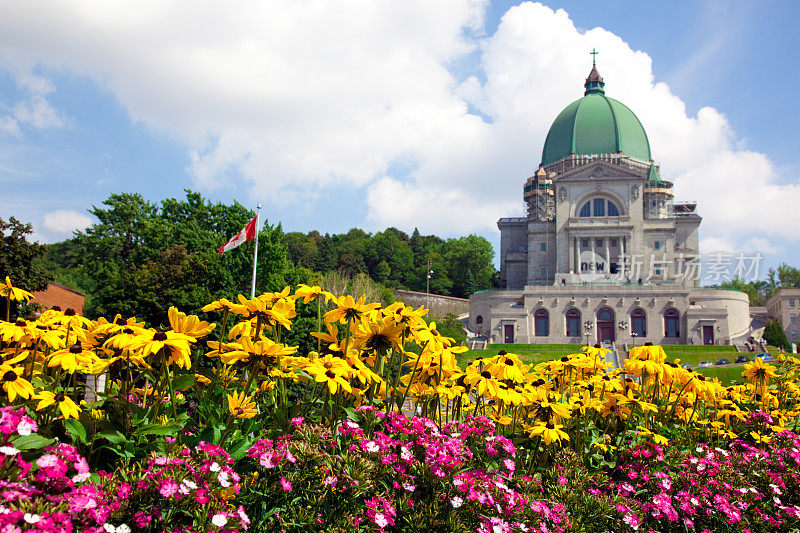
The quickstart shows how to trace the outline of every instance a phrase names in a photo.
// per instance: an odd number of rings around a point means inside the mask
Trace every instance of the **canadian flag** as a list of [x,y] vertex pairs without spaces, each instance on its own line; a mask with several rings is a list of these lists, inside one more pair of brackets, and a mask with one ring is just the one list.
[[256,238],[256,234],[257,228],[256,229],[258,215],[250,220],[243,229],[226,243],[218,249],[218,255],[235,248],[245,242]]

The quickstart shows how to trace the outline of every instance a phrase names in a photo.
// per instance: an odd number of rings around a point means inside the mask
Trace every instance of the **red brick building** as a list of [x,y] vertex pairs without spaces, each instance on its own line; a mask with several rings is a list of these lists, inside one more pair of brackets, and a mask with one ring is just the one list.
[[85,295],[79,292],[62,285],[50,281],[46,290],[33,292],[33,298],[31,301],[40,305],[45,309],[50,309],[57,306],[62,310],[73,309],[79,314],[83,315],[85,300]]

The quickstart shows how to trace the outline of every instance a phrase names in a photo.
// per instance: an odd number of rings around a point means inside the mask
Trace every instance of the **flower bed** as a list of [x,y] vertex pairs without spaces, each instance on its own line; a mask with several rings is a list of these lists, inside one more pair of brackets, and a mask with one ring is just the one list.
[[[395,304],[385,308],[349,297],[335,298],[321,288],[301,285],[298,289],[209,304],[204,311],[221,315],[219,325],[170,309],[168,329],[155,330],[127,316],[90,321],[68,311],[46,311],[36,320],[0,321],[2,396],[0,423],[0,530],[81,531],[627,531],[789,531],[798,528],[800,448],[797,437],[799,360],[782,354],[776,367],[758,360],[745,366],[741,383],[728,388],[668,361],[660,346],[634,348],[621,371],[606,369],[601,349],[590,348],[533,366],[504,351],[459,369],[454,356],[462,351],[422,318],[426,311]],[[286,341],[298,324],[316,324],[312,352],[303,353]],[[106,374],[108,387],[93,394],[84,383],[90,375]],[[15,287],[6,297],[25,298]]]

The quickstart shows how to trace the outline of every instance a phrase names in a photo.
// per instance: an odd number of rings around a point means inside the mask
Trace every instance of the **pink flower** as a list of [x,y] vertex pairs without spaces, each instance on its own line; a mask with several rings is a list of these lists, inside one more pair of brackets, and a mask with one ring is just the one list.
[[301,416],[298,416],[291,419],[290,423],[293,425],[298,426],[302,425],[305,419]]
[[284,477],[281,477],[280,482],[281,485],[284,491],[290,491],[292,490],[292,486],[291,482]]
[[197,491],[195,500],[196,499],[197,503],[202,505],[207,503],[208,502],[207,491],[203,488],[202,488]]
[[557,480],[557,482],[561,485],[565,485],[569,482],[568,481],[565,477],[561,476],[559,476]]
[[163,483],[159,490],[160,494],[165,497],[169,497],[175,494],[178,489],[178,485],[175,481],[171,479],[166,479]]

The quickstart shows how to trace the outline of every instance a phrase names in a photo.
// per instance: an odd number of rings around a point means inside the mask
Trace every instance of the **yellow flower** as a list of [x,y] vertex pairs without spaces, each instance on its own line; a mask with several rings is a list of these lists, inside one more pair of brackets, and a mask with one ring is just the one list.
[[177,333],[181,333],[192,337],[196,339],[207,335],[216,328],[216,324],[210,324],[205,321],[200,321],[196,315],[187,315],[179,311],[174,307],[170,307],[168,311],[168,316],[171,327]]
[[643,436],[651,438],[655,444],[662,445],[668,445],[668,439],[658,434],[653,432],[646,428],[642,426],[637,426],[637,430],[639,430],[639,434]]
[[34,391],[31,383],[21,377],[23,371],[22,367],[12,368],[4,365],[0,367],[3,372],[2,377],[2,387],[7,393],[9,402],[13,402],[17,395],[26,399],[30,398]]
[[548,445],[554,441],[569,440],[569,436],[561,429],[564,425],[555,424],[549,422],[547,423],[539,423],[531,429],[529,433],[531,437],[539,435],[542,437],[546,445]]
[[5,279],[5,284],[0,283],[0,296],[16,301],[23,300],[28,301],[34,296],[29,292],[17,287],[14,287],[8,275]]
[[310,286],[303,284],[299,284],[294,294],[295,297],[299,298],[303,298],[303,303],[305,304],[323,297],[326,304],[334,295],[318,286]]
[[385,353],[393,349],[400,349],[400,335],[402,331],[402,327],[395,324],[392,321],[384,319],[363,321],[359,324],[355,334],[357,344],[362,343],[365,350]]
[[777,376],[775,373],[776,367],[769,364],[765,364],[760,357],[756,357],[754,361],[745,365],[744,370],[741,375],[744,378],[754,382],[765,380],[768,382],[769,378]]
[[378,303],[365,304],[366,296],[362,295],[357,301],[350,295],[346,295],[336,299],[337,308],[326,313],[324,316],[325,321],[331,323],[339,321],[340,323],[345,324],[349,321],[352,323],[358,322],[368,312],[380,306]]
[[221,299],[208,304],[202,308],[202,312],[207,312],[221,310],[230,310],[237,305],[224,298]]
[[235,392],[231,395],[227,395],[229,411],[234,417],[241,419],[253,418],[257,413],[256,404],[253,402],[251,397],[245,397],[243,391],[239,393]]
[[40,400],[36,408],[37,412],[53,404],[56,404],[61,412],[64,419],[67,419],[71,417],[78,419],[80,414],[80,407],[70,398],[61,393],[55,394],[49,391],[43,391],[33,396],[34,398]]
[[76,372],[78,368],[90,362],[94,355],[93,351],[85,350],[80,342],[76,342],[69,349],[59,350],[52,355],[48,362],[48,367],[60,366],[66,371],[70,373]]
[[335,394],[341,389],[349,393],[353,393],[353,390],[346,378],[346,374],[338,372],[332,367],[323,373],[320,373],[315,376],[315,381],[321,383],[327,383],[330,394]]
[[291,355],[297,351],[298,347],[276,343],[267,338],[263,338],[257,342],[253,342],[249,337],[242,337],[238,343],[240,349],[235,349],[229,352],[221,353],[220,357],[223,363],[230,365],[240,361],[247,362],[254,358],[271,366],[276,365],[278,356]]
[[131,346],[137,350],[141,350],[141,355],[145,357],[151,354],[156,354],[163,348],[169,355],[168,363],[176,363],[179,367],[187,369],[191,367],[190,352],[190,343],[195,342],[194,338],[190,336],[172,331],[162,332],[155,332],[151,330],[146,333],[138,336]]

